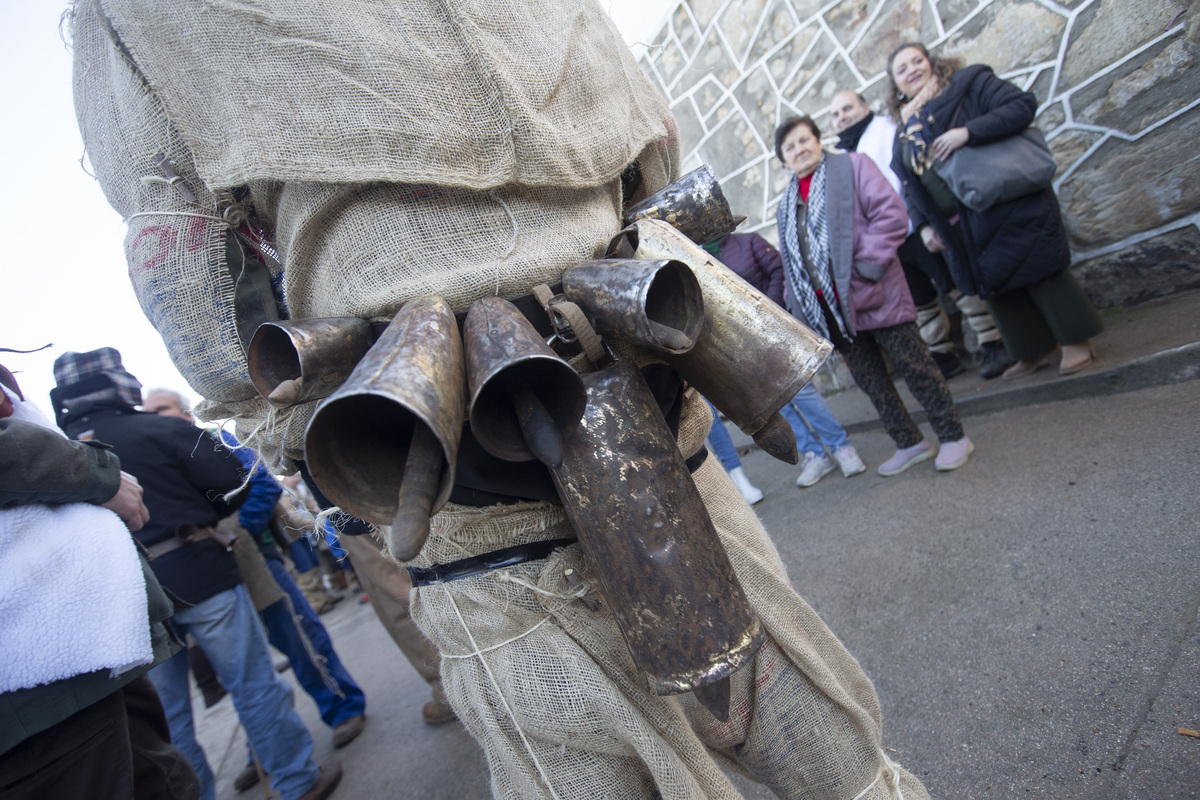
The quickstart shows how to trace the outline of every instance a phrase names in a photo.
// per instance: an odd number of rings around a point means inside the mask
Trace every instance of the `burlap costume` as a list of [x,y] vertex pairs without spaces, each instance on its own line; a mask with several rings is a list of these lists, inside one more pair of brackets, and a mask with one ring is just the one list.
[[[207,400],[196,413],[237,419],[237,434],[277,469],[302,456],[302,431],[316,404],[275,413],[253,391],[236,333],[223,221],[214,210],[224,189],[246,185],[260,218],[274,227],[288,312],[293,318],[344,315],[386,320],[409,298],[437,292],[459,311],[482,295],[516,296],[599,253],[620,224],[622,169],[637,158],[649,192],[679,173],[673,121],[604,13],[590,0],[563,3],[419,2],[326,8],[304,0],[259,3],[81,0],[74,10],[77,114],[93,168],[111,203],[130,222],[126,247],[135,291],[182,373]],[[688,695],[664,698],[649,694],[606,607],[591,612],[563,576],[567,565],[588,577],[578,546],[508,569],[413,591],[411,613],[443,653],[443,680],[453,707],[488,754],[496,798],[713,798],[739,796],[717,763],[736,766],[788,798],[926,798],[919,780],[890,764],[881,751],[878,699],[860,667],[793,590],[767,533],[711,458],[694,476],[741,582],[771,638],[752,663],[734,675],[731,720],[722,725]],[[433,519],[431,539],[413,563],[424,567],[520,543],[572,535],[561,507],[544,502],[489,508],[447,507]],[[701,448],[710,420],[706,405],[688,403],[679,438],[684,456]],[[193,204],[159,176],[152,159],[161,151],[197,195]]]

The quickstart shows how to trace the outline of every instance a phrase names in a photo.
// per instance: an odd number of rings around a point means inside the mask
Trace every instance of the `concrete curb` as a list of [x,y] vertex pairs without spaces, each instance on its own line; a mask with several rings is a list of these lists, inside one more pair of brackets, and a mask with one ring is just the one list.
[[[958,409],[962,417],[1021,407],[1134,391],[1155,386],[1175,383],[1200,378],[1200,342],[1195,342],[1145,356],[1107,370],[1067,377],[1030,386],[1016,387],[963,399],[955,398]],[[881,421],[875,418],[844,425],[849,434],[883,429]],[[920,407],[909,410],[913,418],[918,423],[928,422],[926,412]]]

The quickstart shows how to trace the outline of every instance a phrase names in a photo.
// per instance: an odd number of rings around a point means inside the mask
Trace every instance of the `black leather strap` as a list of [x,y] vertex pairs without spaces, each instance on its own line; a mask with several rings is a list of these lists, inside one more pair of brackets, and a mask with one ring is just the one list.
[[573,538],[560,538],[518,545],[452,562],[427,568],[407,567],[413,586],[418,587],[447,582],[486,573],[493,570],[544,558],[550,555],[554,550],[574,544],[577,540]]

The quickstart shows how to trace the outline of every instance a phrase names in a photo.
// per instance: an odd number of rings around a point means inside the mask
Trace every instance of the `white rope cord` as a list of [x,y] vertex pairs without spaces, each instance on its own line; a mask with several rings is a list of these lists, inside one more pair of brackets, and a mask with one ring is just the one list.
[[881,780],[885,782],[895,800],[905,800],[900,785],[901,774],[900,765],[892,760],[881,750],[881,763],[876,777],[865,789],[853,798],[853,800],[862,800]]
[[503,208],[508,216],[512,226],[512,233],[508,247],[505,253],[497,259],[496,266],[496,282],[495,295],[499,297],[500,289],[501,268],[503,260],[512,255],[515,250],[519,230],[517,221],[509,206],[498,196],[496,188],[489,191],[489,196]]
[[514,727],[526,749],[541,779],[553,798],[557,800],[562,800],[551,784],[547,775],[519,724],[514,713],[481,651],[463,617],[447,585],[440,584],[445,592],[455,613],[467,636],[473,650],[473,655],[477,655],[481,664],[506,711]]
[[505,641],[489,647],[469,653],[461,655],[453,655],[442,652],[442,658],[449,659],[464,659],[473,658],[477,655],[494,651],[513,643],[527,636],[540,628],[544,624],[552,619],[548,614],[533,626],[524,632]]
[[589,585],[583,582],[571,592],[565,593],[550,592],[513,575],[506,571],[495,573],[495,580],[519,585],[532,592],[552,599],[569,600],[581,599],[589,594]]

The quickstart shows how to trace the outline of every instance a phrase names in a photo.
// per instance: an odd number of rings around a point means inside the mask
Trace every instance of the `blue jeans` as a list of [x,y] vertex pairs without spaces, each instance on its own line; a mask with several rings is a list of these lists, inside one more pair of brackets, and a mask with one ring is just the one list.
[[[331,727],[365,713],[365,695],[346,670],[334,648],[326,629],[281,561],[275,558],[266,558],[266,563],[277,583],[287,597],[260,611],[271,645],[288,656],[296,679],[317,704],[323,721]],[[305,640],[323,664],[315,664]]]
[[824,446],[831,451],[848,443],[849,439],[845,430],[838,421],[812,383],[805,385],[792,399],[781,408],[780,412],[790,424],[794,431],[799,452],[824,456]]
[[[293,705],[291,685],[275,672],[260,621],[244,585],[217,594],[189,609],[177,609],[171,622],[182,632],[191,633],[205,652],[221,682],[232,697],[240,721],[265,771],[284,800],[295,800],[315,784],[319,772],[312,758],[313,740]],[[196,743],[187,672],[186,649],[149,672],[165,710],[173,743],[185,754],[201,780],[201,800],[214,800],[214,779],[201,747]]]
[[742,463],[733,444],[731,437],[725,425],[720,419],[718,410],[709,402],[713,415],[713,422],[708,437],[708,442],[711,448],[727,472],[740,467]]

